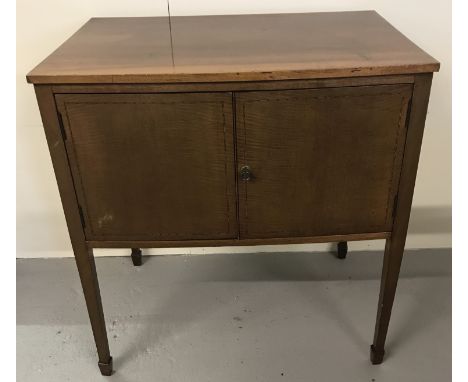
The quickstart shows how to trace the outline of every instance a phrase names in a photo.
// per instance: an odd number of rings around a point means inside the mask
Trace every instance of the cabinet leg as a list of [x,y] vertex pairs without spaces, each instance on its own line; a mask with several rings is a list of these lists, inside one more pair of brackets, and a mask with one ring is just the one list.
[[142,264],[142,252],[140,248],[132,248],[131,251],[131,255],[132,261],[134,266],[141,266]]
[[407,135],[398,192],[398,197],[395,208],[391,237],[386,242],[382,273],[379,299],[373,344],[371,348],[371,363],[380,364],[384,357],[384,349],[392,307],[394,299],[404,250],[415,182],[427,108],[432,79],[432,74],[416,75],[413,91],[410,117],[407,128]]
[[112,358],[110,354],[106,329],[98,281],[92,249],[88,249],[83,243],[78,250],[75,247],[75,257],[79,273],[84,294],[98,355],[99,360],[98,365],[102,375],[108,376],[112,374]]
[[345,259],[348,251],[348,246],[347,242],[338,242],[337,247],[337,257],[340,259]]
[[373,344],[370,350],[371,352],[370,357],[372,364],[379,364],[383,362],[385,352],[384,348],[394,299],[401,265],[404,248],[404,241],[402,246],[401,241],[389,239],[387,239],[385,249],[383,266],[376,322]]

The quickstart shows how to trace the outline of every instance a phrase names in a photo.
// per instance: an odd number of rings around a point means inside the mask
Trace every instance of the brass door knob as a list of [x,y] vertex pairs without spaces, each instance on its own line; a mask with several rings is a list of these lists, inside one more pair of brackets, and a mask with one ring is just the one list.
[[240,170],[240,179],[243,181],[250,181],[252,178],[253,180],[253,175],[249,166],[242,166]]

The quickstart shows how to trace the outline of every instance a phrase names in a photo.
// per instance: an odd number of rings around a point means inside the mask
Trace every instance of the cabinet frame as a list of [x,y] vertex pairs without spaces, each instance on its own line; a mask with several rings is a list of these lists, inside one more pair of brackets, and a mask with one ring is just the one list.
[[[60,133],[59,137],[64,148],[67,163],[71,166],[66,150],[57,102],[54,96],[64,94],[129,94],[136,93],[141,94],[164,93],[199,93],[232,92],[234,110],[235,106],[235,93],[250,91],[291,90],[347,87],[409,84],[413,86],[413,99],[416,80],[433,75],[429,74],[401,75],[301,80],[240,82],[230,83],[211,83],[137,84],[43,85],[35,85],[36,93],[49,93],[54,102],[52,106],[55,111],[56,124]],[[228,246],[287,244],[322,243],[346,241],[388,239],[391,235],[391,230],[378,232],[351,232],[346,234],[291,237],[252,238],[216,239],[174,240],[107,240],[85,239],[86,244],[91,248],[171,248],[175,247]],[[80,191],[74,186],[73,175],[71,181],[74,191],[74,208],[80,218],[80,226],[83,226],[84,214],[77,197]],[[411,106],[412,100],[409,107],[408,120],[411,113]],[[56,175],[59,184],[63,181]],[[51,150],[52,161],[54,161],[53,155]],[[45,129],[47,124],[43,120]],[[236,146],[233,152],[237,152]],[[237,164],[237,158],[233,159]],[[234,120],[234,131],[236,121]],[[66,208],[64,204],[64,210],[73,206]],[[233,115],[235,119],[235,109]],[[239,215],[237,221],[239,225]]]

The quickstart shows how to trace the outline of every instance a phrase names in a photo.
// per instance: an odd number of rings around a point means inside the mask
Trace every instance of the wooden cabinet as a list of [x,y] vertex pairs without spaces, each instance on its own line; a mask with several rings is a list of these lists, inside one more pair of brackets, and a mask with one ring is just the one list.
[[347,240],[387,239],[371,360],[375,365],[383,361],[385,342],[403,254],[433,72],[439,69],[439,63],[404,37],[373,11],[311,14],[173,17],[170,30],[167,18],[127,18],[93,19],[26,76],[35,89],[91,322],[102,374],[111,375],[112,365],[92,248],[132,248],[132,259],[139,265],[142,254],[138,248],[339,242],[340,258],[345,256]]

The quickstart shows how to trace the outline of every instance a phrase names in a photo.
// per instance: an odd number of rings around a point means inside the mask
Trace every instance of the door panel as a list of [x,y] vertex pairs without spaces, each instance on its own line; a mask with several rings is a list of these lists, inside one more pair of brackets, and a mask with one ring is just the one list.
[[305,90],[271,91],[236,93],[236,121],[238,160],[238,172],[246,165],[251,169],[251,179],[244,182],[239,174],[239,214],[241,238],[258,238],[327,235],[391,231],[392,222],[392,209],[397,188],[406,134],[406,114],[412,90],[412,85],[389,85]]
[[174,240],[234,238],[238,236],[237,228],[232,103],[232,93],[207,93],[203,94],[115,94],[57,95],[56,99],[66,133],[66,144],[78,197],[85,218],[87,239],[98,240]]

